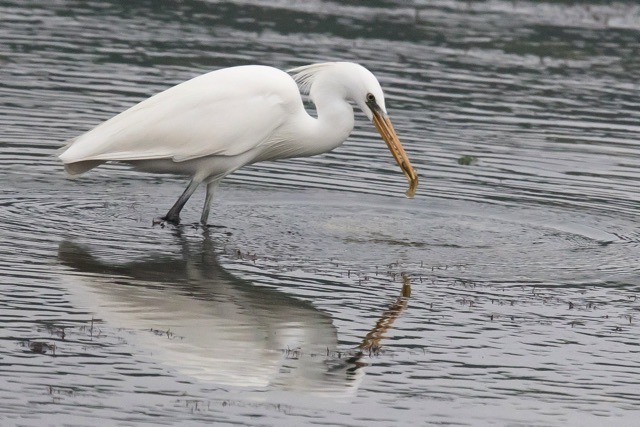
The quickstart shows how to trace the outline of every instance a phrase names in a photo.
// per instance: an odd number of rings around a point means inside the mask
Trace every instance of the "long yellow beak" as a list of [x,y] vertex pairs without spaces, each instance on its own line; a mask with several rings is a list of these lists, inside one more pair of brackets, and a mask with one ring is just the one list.
[[405,194],[408,198],[413,198],[417,189],[418,183],[418,176],[413,168],[405,151],[403,148],[390,120],[385,114],[375,108],[373,111],[373,122],[378,131],[390,150],[396,161],[409,181],[409,188]]

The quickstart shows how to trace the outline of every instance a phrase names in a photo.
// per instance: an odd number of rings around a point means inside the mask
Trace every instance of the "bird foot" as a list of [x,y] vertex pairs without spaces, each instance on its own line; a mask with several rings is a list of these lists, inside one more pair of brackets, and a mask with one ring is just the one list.
[[170,218],[166,216],[162,217],[158,217],[154,218],[152,222],[152,226],[154,226],[158,225],[162,228],[165,228],[166,224],[168,223],[175,226],[179,225],[179,218]]

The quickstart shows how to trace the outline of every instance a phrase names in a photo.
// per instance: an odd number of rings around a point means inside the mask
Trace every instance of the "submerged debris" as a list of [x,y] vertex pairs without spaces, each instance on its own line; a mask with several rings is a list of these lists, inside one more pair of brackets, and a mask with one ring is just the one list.
[[55,355],[56,346],[55,343],[50,344],[50,343],[43,342],[37,341],[33,341],[29,342],[29,348],[32,352],[40,354],[45,354],[50,351],[52,355],[56,356]]
[[459,165],[468,166],[477,163],[478,159],[476,156],[468,155],[464,155],[459,158],[458,158],[457,162]]

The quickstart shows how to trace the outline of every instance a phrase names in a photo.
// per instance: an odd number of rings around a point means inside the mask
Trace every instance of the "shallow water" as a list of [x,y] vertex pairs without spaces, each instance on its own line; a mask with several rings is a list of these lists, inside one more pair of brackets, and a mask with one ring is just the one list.
[[[0,2],[0,314],[0,425],[199,425],[212,422],[260,425],[334,424],[339,425],[483,425],[634,424],[640,397],[639,290],[638,169],[640,7],[622,4],[506,1],[366,2],[183,2],[161,9],[153,2]],[[355,59],[372,69],[382,82],[393,122],[422,181],[415,199],[404,199],[406,181],[370,124],[359,114],[355,132],[341,148],[319,157],[255,165],[227,178],[218,193],[212,214],[216,226],[207,231],[192,225],[200,216],[202,191],[186,206],[180,229],[151,227],[151,219],[167,210],[186,185],[183,178],[140,174],[117,164],[101,167],[74,181],[66,178],[54,154],[62,143],[148,96],[207,70],[247,63],[263,63],[283,68],[332,59]]]

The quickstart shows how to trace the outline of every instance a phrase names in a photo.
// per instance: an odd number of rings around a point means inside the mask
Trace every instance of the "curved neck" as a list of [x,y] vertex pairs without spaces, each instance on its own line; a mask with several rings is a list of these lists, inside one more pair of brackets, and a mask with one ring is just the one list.
[[317,119],[307,115],[308,119],[305,124],[304,129],[305,146],[309,152],[304,154],[310,156],[330,151],[341,145],[348,137],[352,131],[354,126],[354,115],[352,106],[343,98],[334,94],[327,94],[317,95],[312,98],[315,105],[317,114]]

